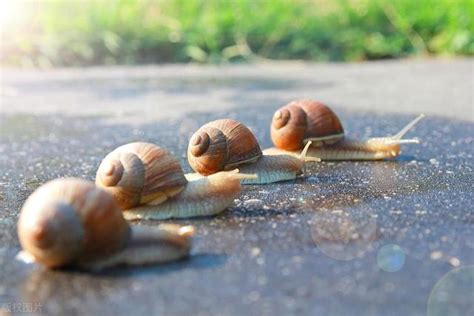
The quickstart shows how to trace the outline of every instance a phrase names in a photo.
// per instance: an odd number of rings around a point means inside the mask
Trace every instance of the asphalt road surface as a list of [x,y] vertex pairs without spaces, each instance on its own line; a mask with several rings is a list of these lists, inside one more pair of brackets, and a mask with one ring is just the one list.
[[[100,68],[41,71],[1,70],[0,102],[0,315],[31,313],[50,315],[190,315],[474,315],[474,224],[473,163],[474,147],[473,59],[392,61],[355,64],[320,64],[286,63],[213,67],[189,66],[167,66]],[[321,100],[332,106],[340,117],[349,136],[357,138],[391,135],[421,112],[428,116],[407,135],[421,139],[420,145],[405,145],[401,156],[394,160],[377,162],[326,162],[309,165],[305,175],[292,182],[259,186],[248,186],[230,208],[216,217],[173,221],[196,226],[197,232],[190,259],[175,263],[137,268],[118,268],[95,274],[75,271],[50,271],[14,260],[20,248],[16,233],[16,223],[21,205],[30,193],[44,182],[58,177],[75,176],[92,180],[102,158],[117,146],[134,141],[149,141],[165,147],[180,158],[185,171],[190,171],[185,155],[189,137],[201,125],[213,119],[226,117],[240,120],[253,130],[263,148],[270,146],[269,125],[273,111],[290,100],[303,97]],[[156,222],[139,222],[155,226]]]

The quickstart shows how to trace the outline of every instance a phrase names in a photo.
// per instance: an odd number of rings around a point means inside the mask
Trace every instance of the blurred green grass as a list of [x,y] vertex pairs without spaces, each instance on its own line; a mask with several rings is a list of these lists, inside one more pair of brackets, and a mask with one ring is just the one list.
[[43,1],[30,3],[34,12],[26,24],[3,30],[0,63],[27,66],[57,66],[170,62],[188,62],[217,63],[247,60],[252,61],[262,59],[298,59],[320,61],[350,61],[436,55],[449,56],[474,54],[473,0],[268,0],[188,0],[162,1],[98,0],[80,1],[66,0],[62,1]]

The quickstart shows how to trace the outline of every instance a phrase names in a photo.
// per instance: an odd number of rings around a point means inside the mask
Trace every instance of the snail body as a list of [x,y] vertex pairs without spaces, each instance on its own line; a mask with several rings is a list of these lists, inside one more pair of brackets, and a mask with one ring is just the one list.
[[251,178],[255,175],[242,174],[235,172],[222,172],[217,174],[211,179],[201,179],[188,181],[177,159],[166,150],[154,144],[138,142],[120,146],[105,157],[98,169],[96,179],[96,185],[111,193],[114,198],[124,210],[124,216],[128,219],[160,219],[179,218],[214,215],[222,211],[233,202],[234,198],[239,194],[241,189],[239,179]]
[[206,124],[197,130],[193,135],[190,140],[187,152],[188,161],[193,170],[199,174],[205,176],[213,174],[217,172],[229,170],[237,168],[244,174],[256,174],[257,178],[247,178],[241,180],[242,184],[262,184],[295,179],[297,175],[301,174],[306,161],[313,161],[317,159],[306,158],[306,150],[297,156],[287,155],[283,157],[277,157],[264,155],[261,150],[257,140],[251,131],[244,125],[237,121],[229,119],[220,119]]
[[309,100],[297,100],[290,103],[276,111],[273,117],[271,127],[271,137],[275,147],[264,150],[264,154],[271,155],[287,154],[294,155],[309,141],[313,141],[307,153],[309,157],[317,157],[323,160],[379,160],[396,157],[401,153],[401,144],[419,143],[419,139],[402,139],[404,135],[422,119],[425,115],[420,115],[408,124],[396,134],[388,137],[379,137],[362,140],[349,139],[344,136],[344,131],[339,119],[331,109],[320,102]]
[[192,226],[180,227],[176,225],[169,225],[154,227],[130,226],[123,217],[121,209],[110,194],[87,181],[73,178],[52,180],[39,188],[26,200],[22,208],[18,223],[18,234],[21,245],[24,250],[19,258],[28,258],[49,268],[78,267],[86,269],[100,269],[106,267],[118,265],[140,265],[164,262],[181,258],[188,255],[191,243]]
[[296,152],[294,156],[286,155],[277,156],[263,155],[256,163],[246,164],[239,167],[242,173],[256,174],[258,176],[253,179],[245,179],[241,180],[242,184],[265,184],[283,181],[294,180],[299,175],[303,173],[304,168],[306,161],[306,156]]
[[233,203],[234,199],[237,198],[241,191],[241,186],[240,179],[245,179],[254,178],[254,175],[243,174],[239,173],[239,170],[235,170],[226,172],[219,172],[206,177],[201,176],[197,177],[192,175],[188,177],[190,180],[184,191],[179,194],[176,199],[171,199],[164,203],[156,205],[144,205],[135,207],[124,211],[124,217],[129,220],[144,219],[159,219],[180,218],[206,216],[211,216],[219,213]]

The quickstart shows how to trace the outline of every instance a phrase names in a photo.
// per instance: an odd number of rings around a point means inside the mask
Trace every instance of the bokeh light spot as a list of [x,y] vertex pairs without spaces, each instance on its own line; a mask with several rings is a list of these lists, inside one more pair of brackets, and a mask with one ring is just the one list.
[[387,272],[396,272],[402,269],[404,265],[405,261],[405,253],[401,247],[397,245],[393,244],[389,244],[384,246],[378,251],[377,258],[377,263],[379,268]]
[[453,269],[441,278],[434,287],[428,299],[427,315],[432,316],[451,315],[449,316],[468,315],[474,315],[474,266],[472,265]]

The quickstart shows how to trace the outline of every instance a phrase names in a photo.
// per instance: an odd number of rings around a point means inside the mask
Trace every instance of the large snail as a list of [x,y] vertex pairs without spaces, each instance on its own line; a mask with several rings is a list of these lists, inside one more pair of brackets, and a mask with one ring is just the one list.
[[18,234],[20,242],[24,251],[20,253],[19,258],[35,261],[49,268],[59,268],[73,266],[88,269],[97,269],[117,265],[140,265],[165,262],[182,258],[189,254],[193,230],[191,226],[180,226],[168,224],[155,227],[130,226],[122,216],[122,211],[110,194],[87,181],[73,178],[66,178],[51,181],[41,186],[27,199],[22,208],[18,223]]
[[242,184],[262,184],[295,179],[297,175],[301,174],[306,161],[319,161],[319,159],[310,158],[306,157],[306,152],[310,144],[296,157],[288,155],[276,156],[271,156],[263,155],[259,145],[253,133],[244,125],[237,121],[229,119],[220,119],[206,124],[197,130],[191,138],[187,150],[188,161],[193,170],[204,176],[213,174],[222,171],[238,168],[241,172],[251,174],[256,174],[257,178],[247,178],[242,180]]
[[328,107],[320,102],[309,100],[296,100],[277,110],[273,116],[271,127],[271,138],[276,148],[265,149],[264,153],[269,155],[288,154],[296,155],[308,141],[313,141],[307,153],[309,157],[317,157],[323,160],[378,160],[397,157],[401,152],[400,144],[419,143],[418,139],[402,139],[404,135],[420,121],[425,116],[422,114],[412,121],[396,134],[392,136],[372,138],[365,140],[355,140],[344,137],[344,132],[341,122],[333,111]]
[[241,191],[240,179],[254,178],[256,175],[242,174],[237,171],[223,172],[210,176],[188,181],[177,159],[166,150],[154,144],[139,142],[122,145],[107,155],[102,162],[97,172],[96,179],[96,185],[111,193],[117,202],[124,210],[125,219],[164,219],[214,215],[222,211],[231,204]]

